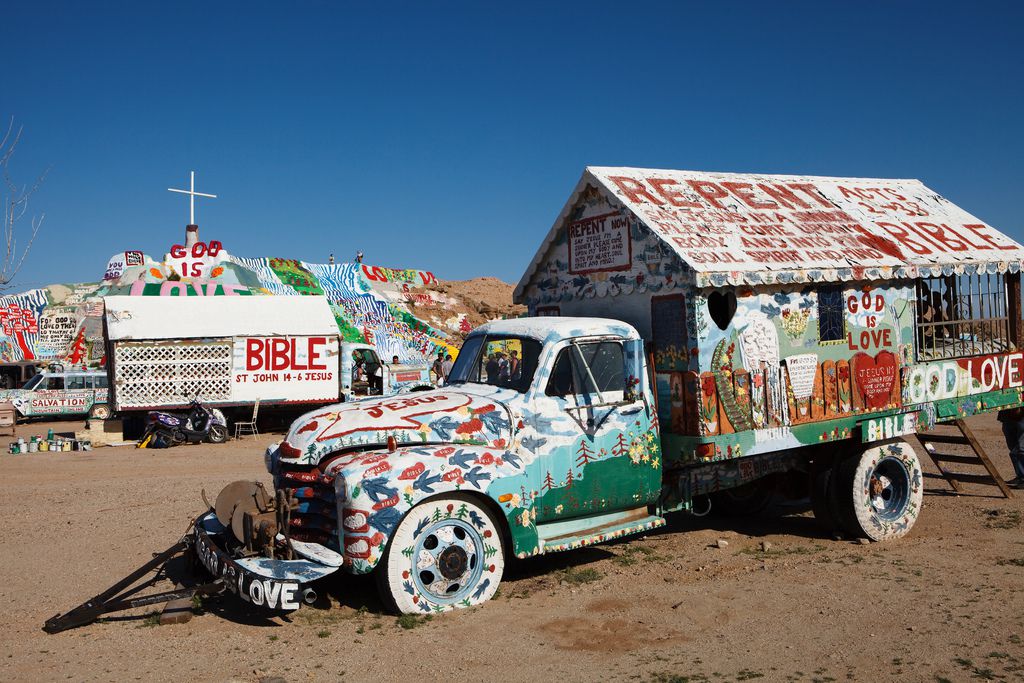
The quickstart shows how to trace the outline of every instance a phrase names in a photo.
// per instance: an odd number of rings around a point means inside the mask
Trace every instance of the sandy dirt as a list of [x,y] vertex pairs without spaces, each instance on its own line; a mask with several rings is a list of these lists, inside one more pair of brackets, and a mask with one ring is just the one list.
[[[154,451],[110,447],[89,453],[0,455],[0,598],[8,606],[0,636],[0,677],[4,680],[288,680],[463,680],[814,681],[1024,679],[1024,575],[1023,496],[1005,501],[994,487],[968,485],[968,495],[954,497],[929,463],[924,512],[909,537],[893,542],[867,545],[823,536],[808,513],[753,519],[672,517],[668,528],[642,538],[512,564],[496,599],[477,609],[404,622],[381,612],[372,581],[342,578],[327,585],[331,610],[302,609],[290,618],[266,620],[230,598],[205,603],[205,613],[182,625],[157,626],[145,612],[50,636],[39,630],[45,619],[85,600],[174,542],[202,507],[201,488],[213,495],[225,484],[237,478],[264,478],[262,451],[273,435],[256,440]],[[970,421],[1005,475],[1011,471],[994,418],[981,416]],[[22,434],[46,432],[46,423],[18,428]]]

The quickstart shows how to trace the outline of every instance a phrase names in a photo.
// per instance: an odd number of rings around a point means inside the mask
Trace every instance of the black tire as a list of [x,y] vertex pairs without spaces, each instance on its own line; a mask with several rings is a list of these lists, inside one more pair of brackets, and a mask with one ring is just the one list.
[[833,474],[837,516],[844,531],[855,537],[879,541],[898,538],[909,532],[919,515],[923,497],[923,475],[917,455],[909,445],[900,440],[871,446],[842,458]]
[[215,424],[210,427],[207,438],[208,442],[217,444],[226,442],[228,439],[228,431],[226,426],[218,424]]

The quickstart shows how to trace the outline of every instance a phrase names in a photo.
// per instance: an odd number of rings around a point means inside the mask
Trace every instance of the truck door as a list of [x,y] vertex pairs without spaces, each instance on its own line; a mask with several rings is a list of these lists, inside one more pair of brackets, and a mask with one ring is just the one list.
[[643,355],[621,338],[573,339],[557,351],[546,386],[538,387],[534,402],[536,430],[548,443],[537,449],[540,456],[533,462],[539,500],[537,506],[537,523],[636,508],[654,500],[660,487],[660,459],[657,436],[652,429],[652,416],[643,391],[638,391],[634,381]]

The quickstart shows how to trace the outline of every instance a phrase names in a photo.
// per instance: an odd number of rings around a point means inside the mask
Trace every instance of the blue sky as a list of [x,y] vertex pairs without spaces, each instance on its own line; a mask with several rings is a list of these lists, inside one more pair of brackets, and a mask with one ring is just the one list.
[[516,282],[586,165],[617,165],[723,171],[916,178],[1020,241],[1024,239],[1018,199],[1024,179],[1022,130],[1024,95],[1024,2],[464,3],[53,3],[36,1],[7,4],[0,35],[5,55],[0,117],[13,116],[26,129],[11,171],[22,181],[53,165],[32,207],[47,220],[15,287],[99,279],[110,254],[129,248],[160,256],[182,237],[188,202],[165,189],[184,186],[189,169],[198,171],[197,189],[220,195],[198,205],[201,234],[241,256],[285,256],[323,263],[330,251],[347,260],[360,248],[370,263],[431,270],[448,280],[490,275]]

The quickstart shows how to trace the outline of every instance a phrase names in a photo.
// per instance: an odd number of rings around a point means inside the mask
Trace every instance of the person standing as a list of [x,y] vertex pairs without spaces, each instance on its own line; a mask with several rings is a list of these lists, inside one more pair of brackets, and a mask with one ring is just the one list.
[[439,351],[437,357],[431,367],[431,371],[435,378],[435,386],[442,386],[444,379],[443,367],[444,355],[443,351]]
[[453,362],[453,358],[451,354],[447,354],[445,359],[442,364],[442,368],[444,375],[446,383],[454,364]]
[[485,365],[486,378],[487,383],[492,385],[497,384],[499,372],[499,364],[495,353],[490,353]]
[[521,376],[521,362],[518,356],[518,352],[514,350],[510,351],[509,365],[510,379],[513,381],[518,381]]
[[1009,450],[1009,456],[1014,469],[1015,477],[1006,483],[1013,488],[1024,489],[1024,407],[1000,410],[996,418],[1000,421],[1006,443]]

